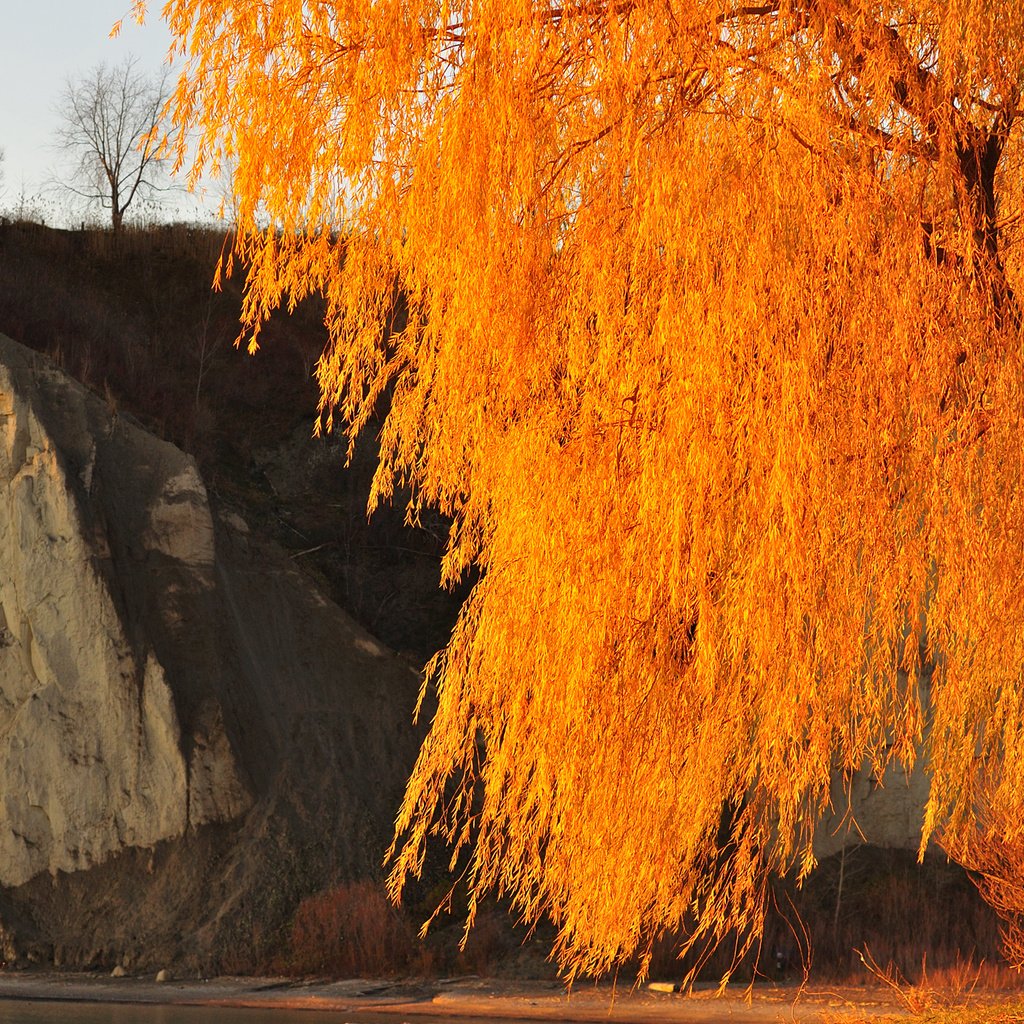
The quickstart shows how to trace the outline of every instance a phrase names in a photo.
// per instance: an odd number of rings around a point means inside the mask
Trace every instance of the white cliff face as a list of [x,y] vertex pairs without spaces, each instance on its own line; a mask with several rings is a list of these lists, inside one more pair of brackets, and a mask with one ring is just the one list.
[[898,764],[891,764],[881,777],[876,776],[870,765],[866,765],[851,776],[835,773],[831,786],[831,808],[819,824],[814,837],[814,854],[819,860],[838,852],[845,847],[866,844],[886,848],[917,850],[920,844],[931,780],[920,758],[912,770],[908,771]]
[[341,878],[375,876],[392,832],[394,816],[422,734],[410,722],[420,676],[323,596],[292,558],[248,528],[240,516],[212,507],[194,461],[61,373],[48,360],[0,335],[0,954],[76,965],[187,962],[193,970],[217,969],[240,948],[271,955],[300,898]]
[[[19,885],[40,872],[72,871],[90,867],[127,846],[147,846],[182,835],[188,825],[231,818],[243,812],[249,803],[218,713],[208,716],[198,743],[184,736],[163,663],[143,632],[129,637],[123,613],[111,591],[110,544],[102,515],[82,507],[103,481],[97,467],[97,438],[89,436],[89,418],[113,432],[117,421],[100,415],[103,404],[66,379],[60,381],[66,414],[79,450],[68,458],[42,421],[25,378],[0,361],[0,780],[0,886]],[[179,577],[201,589],[212,581],[213,529],[204,489],[193,465],[189,464],[156,487],[139,516],[138,557],[160,556],[180,568]],[[199,779],[198,800],[190,812],[190,777]]]

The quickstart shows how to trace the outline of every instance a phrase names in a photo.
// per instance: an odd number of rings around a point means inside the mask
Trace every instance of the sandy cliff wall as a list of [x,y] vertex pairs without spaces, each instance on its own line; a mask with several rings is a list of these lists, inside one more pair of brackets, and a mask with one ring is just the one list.
[[131,637],[111,589],[117,578],[102,493],[109,483],[103,467],[112,460],[149,472],[148,486],[131,488],[138,497],[133,557],[143,564],[152,559],[171,561],[193,589],[207,588],[213,580],[213,526],[202,483],[188,459],[129,424],[104,415],[99,403],[81,388],[8,347],[0,371],[0,619],[6,632],[0,654],[0,773],[6,782],[0,810],[0,885],[18,885],[40,872],[87,868],[125,846],[147,846],[182,834],[188,822],[229,819],[243,812],[250,801],[231,750],[220,735],[211,739],[221,756],[214,773],[185,761],[192,744],[185,741],[163,663],[148,636]]
[[410,720],[418,675],[323,598],[288,558],[251,535],[238,515],[215,513],[194,462],[62,374],[43,358],[0,335],[0,775],[4,780],[0,811],[0,914],[9,947],[31,946],[66,962],[179,954],[188,943],[196,962],[223,943],[223,933],[281,923],[300,896],[336,878],[377,870],[416,741]]

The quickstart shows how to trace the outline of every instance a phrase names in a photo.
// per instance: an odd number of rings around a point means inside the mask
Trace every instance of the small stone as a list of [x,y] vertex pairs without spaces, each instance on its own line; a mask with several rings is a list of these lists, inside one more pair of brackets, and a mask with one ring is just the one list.
[[171,981],[172,979],[170,972],[166,969],[162,969],[156,974],[155,981],[158,983],[165,983]]
[[118,964],[112,969],[111,973],[111,977],[119,978],[125,977],[127,973],[125,969],[122,965]]

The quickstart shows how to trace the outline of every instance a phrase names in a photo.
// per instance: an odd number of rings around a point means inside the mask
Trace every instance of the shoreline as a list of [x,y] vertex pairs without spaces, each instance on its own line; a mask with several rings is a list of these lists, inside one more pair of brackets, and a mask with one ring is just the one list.
[[734,986],[719,998],[712,987],[685,995],[619,987],[606,983],[577,985],[569,992],[562,983],[469,977],[433,980],[411,979],[397,981],[358,979],[340,981],[233,977],[155,981],[152,975],[116,977],[106,975],[49,971],[0,971],[0,1000],[183,1006],[340,1012],[352,1017],[384,1021],[413,1018],[484,1019],[518,1021],[561,1021],[590,1024],[606,1021],[643,1024],[773,1024],[781,1020],[796,1022],[859,1020],[909,1016],[885,991],[853,986],[804,986],[766,985],[753,990],[749,1000],[744,986]]

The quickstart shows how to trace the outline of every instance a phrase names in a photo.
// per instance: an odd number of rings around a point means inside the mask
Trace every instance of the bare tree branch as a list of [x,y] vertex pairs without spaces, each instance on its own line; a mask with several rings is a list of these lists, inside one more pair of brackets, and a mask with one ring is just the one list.
[[67,79],[58,112],[63,120],[57,135],[58,143],[76,160],[68,179],[58,182],[65,190],[109,211],[113,230],[120,231],[127,208],[140,196],[151,198],[167,189],[162,185],[167,147],[159,132],[160,116],[169,94],[168,71],[152,77],[139,70],[135,58],[130,57],[115,67],[100,64],[82,76]]

